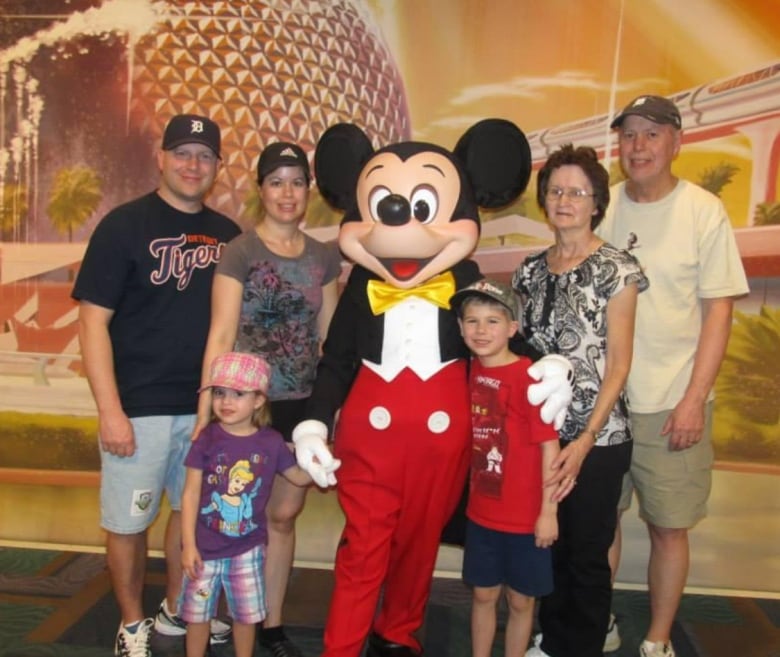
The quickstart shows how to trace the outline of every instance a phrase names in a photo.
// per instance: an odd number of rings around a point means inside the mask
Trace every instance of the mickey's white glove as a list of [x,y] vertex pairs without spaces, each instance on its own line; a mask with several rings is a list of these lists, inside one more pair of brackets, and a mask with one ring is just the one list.
[[557,354],[552,354],[542,358],[532,365],[527,371],[530,376],[539,383],[530,385],[527,392],[528,401],[535,406],[544,403],[540,411],[541,419],[548,424],[553,423],[555,430],[560,430],[563,425],[572,396],[573,382],[574,377],[571,365],[567,359]]
[[316,420],[305,420],[295,427],[292,434],[292,440],[295,446],[296,458],[299,466],[311,476],[317,486],[324,488],[335,485],[337,481],[334,472],[341,466],[341,461],[334,458],[327,446],[327,428],[325,424]]

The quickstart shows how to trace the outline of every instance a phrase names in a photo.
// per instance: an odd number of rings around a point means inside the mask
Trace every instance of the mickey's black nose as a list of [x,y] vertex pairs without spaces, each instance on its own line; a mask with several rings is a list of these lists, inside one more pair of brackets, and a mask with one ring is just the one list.
[[394,226],[399,226],[407,223],[410,219],[410,205],[406,198],[397,194],[390,194],[381,200],[377,206],[377,212],[383,224]]

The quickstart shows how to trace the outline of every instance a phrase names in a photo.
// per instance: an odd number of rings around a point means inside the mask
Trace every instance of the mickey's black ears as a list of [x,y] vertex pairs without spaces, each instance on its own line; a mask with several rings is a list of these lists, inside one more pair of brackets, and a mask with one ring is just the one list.
[[318,142],[315,150],[314,163],[316,182],[322,197],[336,209],[346,210],[354,203],[358,177],[364,165],[374,152],[371,142],[365,133],[354,124],[340,123],[332,126],[323,133]]
[[458,141],[453,152],[461,162],[472,185],[477,205],[486,208],[497,208],[509,204],[525,190],[529,181],[532,167],[531,149],[525,135],[514,123],[503,119],[492,118],[483,120],[473,125]]
[[[453,152],[462,164],[478,205],[485,208],[497,208],[510,203],[525,190],[530,178],[532,163],[530,146],[524,134],[514,123],[504,119],[490,118],[476,123],[460,138]],[[327,129],[317,143],[314,160],[316,182],[323,198],[336,209],[346,211],[354,205],[358,177],[363,167],[375,152],[366,134],[354,124],[339,123]]]

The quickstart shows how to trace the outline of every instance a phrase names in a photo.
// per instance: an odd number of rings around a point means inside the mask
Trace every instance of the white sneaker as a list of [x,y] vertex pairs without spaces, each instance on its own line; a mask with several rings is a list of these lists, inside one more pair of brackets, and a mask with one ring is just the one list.
[[156,632],[165,636],[184,636],[186,633],[186,622],[180,617],[169,610],[166,599],[164,599],[160,605],[154,619],[154,628]]
[[210,630],[209,641],[210,645],[220,645],[226,643],[231,639],[232,631],[232,626],[229,624],[217,618],[212,618],[210,621]]
[[[609,652],[618,650],[621,644],[621,639],[619,635],[618,628],[614,614],[610,614],[610,620],[603,650],[605,652]],[[525,657],[550,657],[541,649],[542,635],[543,634],[539,633],[534,636],[533,641],[534,645],[527,651]],[[669,656],[664,655],[663,657],[674,657],[674,652]],[[651,652],[649,656],[656,657]]]
[[662,642],[653,642],[644,640],[640,646],[639,651],[640,657],[677,657],[671,643],[665,644]]
[[150,637],[151,629],[154,623],[153,618],[147,618],[134,625],[134,629],[129,629],[121,623],[117,634],[114,653],[116,657],[152,657],[150,645]]
[[617,651],[621,645],[621,639],[615,615],[611,613],[607,632],[604,643],[603,652],[610,652]]
[[540,647],[536,646],[531,646],[533,647],[529,648],[525,654],[525,657],[549,657],[549,655],[543,651]]
[[541,649],[542,635],[541,633],[537,633],[533,638],[533,646],[527,650],[524,657],[551,657]]
[[[154,619],[154,630],[160,634],[167,636],[184,636],[186,633],[186,622],[178,615],[171,613],[167,605],[167,600],[164,599],[159,606],[158,611]],[[232,626],[214,617],[210,622],[210,630],[209,641],[210,645],[218,645],[226,643],[230,640],[232,632]]]

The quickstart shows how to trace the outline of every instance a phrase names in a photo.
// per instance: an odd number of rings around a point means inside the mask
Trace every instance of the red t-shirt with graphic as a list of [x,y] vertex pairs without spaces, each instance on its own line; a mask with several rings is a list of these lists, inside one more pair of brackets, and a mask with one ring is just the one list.
[[470,388],[473,435],[472,444],[473,448],[467,516],[481,526],[496,530],[517,533],[533,533],[541,507],[542,495],[542,442],[558,439],[558,435],[552,426],[542,422],[538,408],[527,401],[527,389],[534,381],[526,372],[532,361],[521,356],[516,362],[496,367],[483,367],[477,358],[471,359]]

